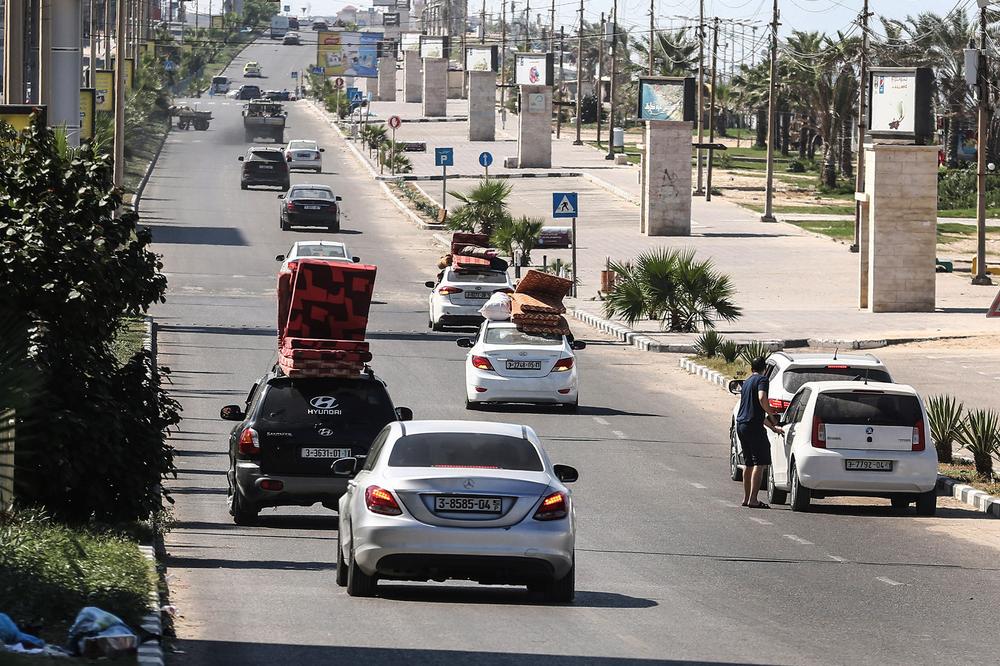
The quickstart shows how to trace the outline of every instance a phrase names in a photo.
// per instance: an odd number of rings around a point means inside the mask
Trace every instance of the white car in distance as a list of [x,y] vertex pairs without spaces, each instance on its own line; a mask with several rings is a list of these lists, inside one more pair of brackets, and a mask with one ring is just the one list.
[[322,172],[322,158],[321,153],[325,152],[325,149],[318,146],[317,142],[312,140],[290,140],[286,146],[285,151],[285,156],[290,170],[310,170],[318,173]]
[[483,403],[526,403],[559,405],[572,413],[578,409],[578,373],[574,351],[585,349],[586,345],[583,341],[571,341],[561,334],[537,334],[521,332],[512,322],[485,320],[482,325],[476,339],[460,338],[457,342],[458,346],[469,349],[466,362],[466,409],[476,409]]
[[773,464],[769,468],[769,498],[772,503],[781,504],[789,500],[793,511],[808,511],[811,499],[845,495],[887,497],[894,508],[901,509],[915,502],[918,515],[933,516],[936,509],[937,452],[929,437],[928,420],[921,398],[912,387],[899,384],[852,381],[807,383],[799,389],[782,418],[785,434],[780,436],[768,430]]
[[289,262],[302,258],[318,259],[330,261],[352,263],[360,263],[360,257],[352,256],[346,243],[335,241],[315,240],[295,241],[286,254],[280,254],[275,257],[276,261],[282,262],[278,273],[289,272]]
[[445,269],[439,282],[428,281],[424,284],[432,290],[429,299],[429,328],[435,331],[440,331],[447,326],[477,326],[484,320],[479,311],[489,298],[497,291],[512,293],[514,287],[505,271],[470,271],[458,270],[449,267]]

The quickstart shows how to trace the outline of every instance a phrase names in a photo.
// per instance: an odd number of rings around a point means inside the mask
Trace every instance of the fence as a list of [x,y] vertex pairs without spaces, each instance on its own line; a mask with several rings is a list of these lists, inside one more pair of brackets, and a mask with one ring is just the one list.
[[14,497],[14,455],[15,433],[15,418],[13,410],[0,410],[0,513],[7,511],[11,508]]

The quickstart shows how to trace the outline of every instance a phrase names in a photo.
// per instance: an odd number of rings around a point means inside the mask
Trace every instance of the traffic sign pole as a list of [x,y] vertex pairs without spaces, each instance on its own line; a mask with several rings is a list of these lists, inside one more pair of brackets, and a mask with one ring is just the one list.
[[395,129],[394,126],[391,130],[390,162],[391,175],[395,176],[395,148],[396,144],[395,139]]
[[577,279],[579,274],[577,264],[577,233],[576,224],[579,211],[578,192],[552,192],[552,218],[557,219],[571,219],[572,249],[571,261],[573,282],[571,292],[573,297],[577,297]]
[[572,241],[572,252],[571,256],[572,268],[572,277],[573,281],[572,286],[572,294],[575,299],[577,295],[578,270],[577,261],[577,218],[573,216],[571,225]]
[[442,211],[441,222],[444,222],[447,217],[447,205],[446,201],[447,193],[447,164],[442,162],[442,181],[443,185],[442,200]]

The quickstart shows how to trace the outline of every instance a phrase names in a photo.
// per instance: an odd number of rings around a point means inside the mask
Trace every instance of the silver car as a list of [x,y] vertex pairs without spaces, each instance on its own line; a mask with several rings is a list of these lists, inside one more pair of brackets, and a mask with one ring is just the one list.
[[374,596],[379,579],[415,581],[462,579],[487,584],[525,585],[549,601],[571,602],[575,594],[575,519],[570,492],[563,484],[577,480],[578,472],[570,466],[551,464],[534,430],[524,425],[463,421],[413,421],[391,423],[375,438],[367,458],[342,458],[333,463],[334,474],[354,476],[339,503],[337,581],[352,596]]

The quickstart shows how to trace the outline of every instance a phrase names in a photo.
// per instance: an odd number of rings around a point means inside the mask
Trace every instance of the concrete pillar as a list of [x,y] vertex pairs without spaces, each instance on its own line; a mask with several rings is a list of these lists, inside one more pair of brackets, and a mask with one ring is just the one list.
[[51,42],[50,68],[46,79],[49,84],[48,99],[48,124],[53,127],[66,126],[69,145],[79,146],[80,124],[80,95],[82,60],[81,50],[82,30],[82,9],[80,0],[50,0],[51,13],[49,27]]
[[646,121],[645,139],[645,151],[642,164],[642,229],[649,236],[689,236],[691,232],[691,190],[692,186],[691,149],[693,123],[677,121]]
[[468,124],[470,141],[495,141],[496,113],[495,107],[496,93],[496,73],[491,71],[472,71],[468,72],[469,80],[469,111]]
[[378,58],[378,84],[377,99],[380,101],[396,101],[396,60],[394,56]]
[[7,0],[3,27],[4,35],[3,74],[3,95],[5,104],[24,104],[24,0]]
[[424,117],[444,117],[447,113],[447,92],[448,58],[423,58],[423,88],[422,92],[423,112]]
[[552,90],[550,86],[522,85],[520,89],[521,104],[519,117],[518,140],[518,168],[551,168],[552,142]]
[[937,146],[928,146],[865,144],[866,192],[868,196],[867,243],[867,304],[872,312],[929,312],[934,310],[936,291],[937,193]]
[[448,70],[448,99],[462,99],[464,96],[464,78],[465,72],[460,70]]
[[408,50],[404,52],[404,101],[408,103],[418,103],[422,101],[422,87],[421,60],[418,51]]

